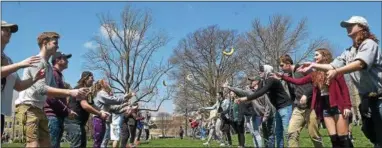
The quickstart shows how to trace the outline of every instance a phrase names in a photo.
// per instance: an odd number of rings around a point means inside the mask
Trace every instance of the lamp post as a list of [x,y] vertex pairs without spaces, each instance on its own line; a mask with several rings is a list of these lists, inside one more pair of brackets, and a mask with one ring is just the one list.
[[185,115],[186,119],[185,120],[185,135],[187,138],[188,134],[188,98],[186,94],[186,81],[188,81],[192,80],[192,75],[190,74],[184,76],[184,81],[183,88],[186,106]]

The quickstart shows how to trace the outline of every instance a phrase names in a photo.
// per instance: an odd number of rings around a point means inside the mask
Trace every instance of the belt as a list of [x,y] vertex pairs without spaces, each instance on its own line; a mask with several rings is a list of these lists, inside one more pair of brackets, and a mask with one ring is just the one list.
[[367,94],[368,97],[377,98],[381,98],[382,97],[382,93],[372,92],[371,92]]

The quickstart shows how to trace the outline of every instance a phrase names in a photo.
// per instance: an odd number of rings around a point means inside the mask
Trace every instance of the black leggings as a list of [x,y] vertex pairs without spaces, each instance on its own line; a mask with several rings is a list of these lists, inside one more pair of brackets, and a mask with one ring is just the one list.
[[5,117],[2,113],[1,115],[1,136],[2,136],[4,131]]
[[244,120],[243,120],[239,122],[231,122],[231,124],[238,136],[239,146],[243,146],[244,148],[245,140],[245,134],[244,136],[245,131],[244,124]]
[[140,141],[140,138],[142,133],[142,129],[138,129],[138,132],[137,141]]
[[146,142],[149,138],[150,133],[149,129],[145,129],[146,137],[145,141],[146,139]]
[[133,144],[136,136],[136,124],[134,125],[129,125],[128,122],[128,118],[124,117],[123,120],[121,134],[121,147],[125,148],[130,137],[130,144]]

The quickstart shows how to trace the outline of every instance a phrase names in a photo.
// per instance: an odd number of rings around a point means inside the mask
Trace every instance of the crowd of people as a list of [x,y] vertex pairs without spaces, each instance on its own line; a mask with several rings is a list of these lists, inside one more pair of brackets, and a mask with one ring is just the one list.
[[[119,96],[114,94],[108,82],[103,79],[99,80],[94,83],[93,73],[89,71],[82,72],[81,76],[74,88],[64,82],[63,71],[68,68],[69,60],[73,55],[58,51],[60,35],[55,32],[43,32],[37,38],[37,43],[39,50],[37,55],[29,57],[21,62],[15,63],[4,52],[6,45],[10,42],[12,34],[16,33],[19,27],[17,24],[13,24],[2,21],[1,24],[1,111],[1,135],[3,135],[4,127],[4,116],[11,116],[14,112],[16,119],[23,125],[23,132],[26,143],[26,147],[59,147],[64,131],[66,131],[66,140],[70,142],[70,147],[87,147],[87,134],[85,128],[91,114],[93,130],[92,135],[94,142],[93,147],[107,147],[109,140],[113,141],[113,147],[134,147],[139,144],[142,128],[145,129],[146,136],[145,140],[149,140],[149,125],[151,117],[149,112],[145,112],[132,99],[135,95],[133,91]],[[13,91],[21,92],[17,99],[13,102]],[[21,79],[16,72],[23,68],[23,75]],[[138,127],[138,136],[136,136],[136,130]]]
[[[339,56],[334,59],[329,49],[323,48],[316,49],[314,58],[314,62],[306,62],[302,64],[296,64],[288,54],[281,55],[278,62],[283,73],[275,72],[274,67],[267,64],[259,66],[260,73],[253,77],[249,77],[250,84],[245,87],[235,87],[229,86],[228,82],[222,84],[222,90],[217,95],[216,103],[211,107],[204,107],[199,109],[199,115],[209,110],[210,116],[206,119],[201,116],[189,120],[193,130],[193,137],[196,137],[197,127],[203,127],[200,133],[202,139],[208,139],[203,145],[209,145],[212,139],[217,139],[221,146],[226,145],[232,145],[231,128],[237,135],[239,147],[245,147],[245,128],[249,129],[253,137],[253,146],[258,147],[299,147],[299,137],[302,129],[307,126],[311,141],[315,147],[323,147],[322,137],[319,131],[321,121],[324,122],[333,147],[354,147],[349,134],[352,130],[348,127],[353,118],[362,119],[362,132],[377,148],[382,146],[382,78],[382,53],[378,46],[379,40],[371,33],[367,20],[359,16],[353,16],[349,20],[340,22],[341,27],[346,28],[348,35],[354,43]],[[134,147],[138,144],[143,130],[145,131],[145,140],[149,140],[149,125],[151,116],[149,112],[144,113],[132,99],[136,95],[132,91],[120,96],[114,94],[107,80],[102,79],[94,82],[93,72],[83,71],[74,89],[64,82],[62,71],[68,68],[69,60],[72,55],[58,51],[60,35],[55,32],[43,32],[37,38],[39,53],[15,64],[4,52],[6,45],[10,42],[12,34],[18,32],[18,25],[2,21],[1,28],[1,123],[1,132],[3,136],[4,122],[4,115],[10,116],[14,111],[16,118],[24,127],[23,133],[26,138],[26,147],[60,147],[60,143],[64,130],[71,147],[87,147],[87,139],[85,127],[91,114],[92,118],[94,147],[106,147],[109,141],[113,141],[113,147]],[[20,92],[19,97],[13,102],[13,90]],[[23,68],[23,75],[21,79],[16,72]],[[179,135],[183,138],[184,129],[180,127]],[[349,75],[352,81],[345,81],[345,75]],[[354,97],[358,97],[360,101],[356,103]],[[354,106],[359,104],[359,113],[357,113],[358,108]],[[200,123],[201,119],[207,122]]]
[[[359,120],[362,119],[362,133],[377,147],[382,147],[382,100],[382,53],[378,45],[379,41],[370,30],[367,20],[360,16],[352,16],[349,20],[340,22],[340,26],[346,29],[348,35],[354,43],[338,57],[333,57],[330,49],[324,48],[315,49],[314,61],[301,64],[294,63],[291,57],[287,54],[280,56],[278,61],[281,72],[276,72],[272,66],[264,64],[259,66],[260,73],[252,77],[248,77],[249,85],[238,87],[229,86],[227,81],[222,85],[222,89],[217,95],[217,101],[213,106],[200,108],[197,113],[197,117],[189,122],[195,126],[198,121],[201,131],[208,128],[209,134],[207,140],[204,144],[209,146],[211,139],[217,139],[221,146],[232,145],[231,129],[238,135],[238,147],[245,147],[245,127],[249,130],[253,138],[253,147],[300,147],[299,139],[302,129],[306,127],[311,140],[314,147],[323,147],[323,140],[319,130],[323,121],[333,147],[354,147],[350,123],[354,121],[356,125],[360,124]],[[209,110],[210,118],[198,117],[209,113],[205,112]],[[193,134],[195,138],[196,127],[194,127]]]

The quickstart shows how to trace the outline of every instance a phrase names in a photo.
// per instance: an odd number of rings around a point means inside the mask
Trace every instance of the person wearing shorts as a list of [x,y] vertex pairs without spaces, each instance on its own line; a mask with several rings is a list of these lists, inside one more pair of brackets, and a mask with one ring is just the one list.
[[112,117],[112,123],[110,125],[110,140],[114,141],[113,142],[113,148],[117,148],[119,144],[121,128],[122,120],[121,122],[122,115],[120,114],[114,114],[113,112]]

